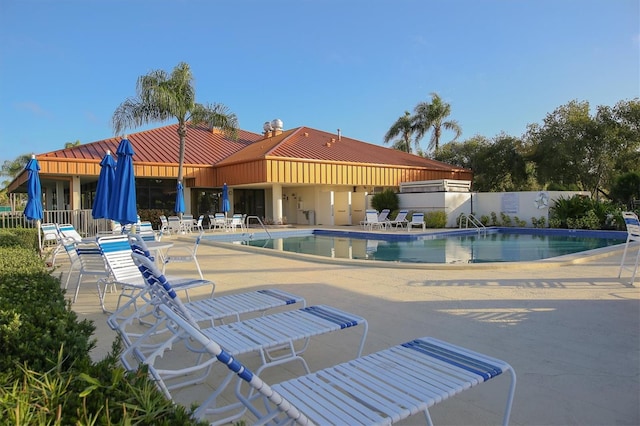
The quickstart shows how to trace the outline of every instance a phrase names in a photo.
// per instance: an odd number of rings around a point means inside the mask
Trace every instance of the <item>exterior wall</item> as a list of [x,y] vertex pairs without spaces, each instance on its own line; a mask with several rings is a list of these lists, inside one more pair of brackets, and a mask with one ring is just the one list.
[[493,211],[498,215],[503,212],[513,218],[517,216],[520,220],[526,221],[526,226],[531,226],[531,218],[537,218],[544,217],[548,224],[549,206],[553,206],[554,201],[562,197],[569,198],[576,194],[590,196],[590,192],[580,191],[544,191],[548,196],[548,206],[537,207],[541,204],[536,201],[541,191],[523,192],[458,193],[453,192],[419,193],[398,194],[400,208],[424,212],[444,210],[447,215],[447,227],[456,227],[456,219],[462,213],[468,214],[472,212],[479,220],[482,215],[490,216]]

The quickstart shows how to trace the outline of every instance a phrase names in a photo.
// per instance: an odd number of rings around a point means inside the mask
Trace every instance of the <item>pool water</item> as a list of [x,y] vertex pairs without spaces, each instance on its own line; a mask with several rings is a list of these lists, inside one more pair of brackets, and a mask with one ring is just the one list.
[[625,239],[590,236],[586,233],[547,234],[539,233],[509,232],[473,233],[459,236],[453,233],[406,238],[387,238],[379,234],[375,236],[358,233],[351,234],[343,232],[336,235],[315,234],[269,239],[257,239],[241,242],[244,244],[289,252],[336,258],[371,260],[395,262],[452,264],[458,263],[514,262],[542,260],[623,243]]

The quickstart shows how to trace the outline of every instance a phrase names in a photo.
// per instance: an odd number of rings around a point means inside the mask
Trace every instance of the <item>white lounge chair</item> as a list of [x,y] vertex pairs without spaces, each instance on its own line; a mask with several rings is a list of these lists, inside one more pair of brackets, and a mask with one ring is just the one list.
[[194,220],[194,224],[193,227],[199,232],[203,232],[204,230],[203,223],[204,219],[204,215],[200,215],[197,220]]
[[618,278],[620,278],[623,270],[627,270],[631,271],[631,277],[629,283],[633,286],[640,261],[640,246],[639,244],[638,249],[633,267],[624,265],[625,264],[630,245],[635,242],[640,243],[640,221],[637,215],[632,212],[623,212],[622,214],[624,219],[627,231],[627,237],[623,254],[620,265]]
[[426,230],[426,226],[424,220],[424,213],[413,213],[411,220],[411,221],[407,222],[407,230],[410,232],[414,226],[419,227],[421,227],[424,232]]
[[80,235],[72,224],[59,224],[58,227],[60,233],[63,237],[70,238],[74,239],[77,242],[82,242],[84,238]]
[[[83,277],[88,275],[94,277],[99,290],[100,290],[100,283],[107,279],[110,274],[107,268],[99,246],[96,242],[75,242],[75,249],[77,254],[79,267],[79,274],[77,280],[73,303],[77,301],[79,290],[83,280]],[[100,299],[102,302],[102,297]]]
[[361,222],[361,224],[365,230],[371,230],[378,229],[382,230],[386,228],[386,222],[381,222],[377,219],[379,219],[379,213],[375,210],[366,210],[365,215],[365,220]]
[[[190,338],[237,375],[236,397],[257,419],[254,424],[343,424],[348,425],[393,424],[421,412],[425,415],[428,424],[433,424],[429,412],[430,407],[455,395],[507,372],[512,376],[502,421],[504,425],[508,424],[516,386],[516,375],[509,363],[434,338],[424,337],[341,364],[270,386],[259,377],[259,371],[253,372],[248,368],[214,336],[202,330],[178,309],[174,309],[169,305],[160,305],[159,309],[175,327],[171,331],[182,339]],[[206,414],[207,405],[203,405],[193,413],[199,416]]]
[[[98,288],[101,307],[104,313],[112,313],[106,309],[104,299],[106,291],[108,287],[117,285],[121,287],[121,291],[119,295],[115,310],[117,311],[120,307],[122,298],[127,298],[132,299],[141,291],[146,289],[146,285],[131,257],[133,252],[127,235],[119,235],[115,236],[110,236],[100,237],[98,241],[104,260],[110,273],[109,277],[98,283]],[[216,283],[203,279],[181,278],[173,278],[175,290],[180,291],[186,291],[188,297],[188,290],[205,286],[212,286],[211,294],[213,295]],[[101,283],[103,287],[102,291],[100,288]]]
[[[173,390],[204,381],[218,362],[218,358],[212,356],[203,348],[196,347],[188,334],[177,329],[165,312],[174,312],[179,318],[185,318],[194,329],[224,346],[228,353],[234,356],[252,353],[259,354],[260,365],[257,371],[297,360],[309,372],[308,364],[300,355],[307,349],[311,337],[361,326],[363,330],[358,349],[358,357],[362,351],[367,332],[367,323],[364,318],[327,306],[311,306],[203,329],[197,323],[173,291],[171,285],[160,272],[154,263],[142,254],[134,253],[133,257],[142,275],[146,277],[153,299],[158,308],[156,312],[158,321],[144,334],[122,352],[121,361],[127,370],[136,370],[140,364],[146,364],[150,375],[167,397],[171,399]],[[217,382],[219,384],[193,414],[198,418],[213,415],[220,416],[217,424],[229,422],[240,417],[247,410],[238,403],[222,405],[219,398],[233,378],[234,372],[228,372],[227,377]],[[158,342],[159,333],[165,338]]]
[[62,241],[63,237],[58,228],[57,224],[53,223],[43,223],[40,227],[41,236],[43,249],[50,249],[51,251],[50,255],[48,256],[51,260],[51,267],[55,266],[55,263],[58,255],[63,253],[64,247]]
[[388,220],[388,227],[403,228],[407,225],[407,221],[408,222],[406,218],[408,214],[408,210],[400,210],[396,216],[394,220]]
[[379,213],[378,218],[378,222],[385,222],[388,220],[388,216],[390,212],[390,209],[384,209]]

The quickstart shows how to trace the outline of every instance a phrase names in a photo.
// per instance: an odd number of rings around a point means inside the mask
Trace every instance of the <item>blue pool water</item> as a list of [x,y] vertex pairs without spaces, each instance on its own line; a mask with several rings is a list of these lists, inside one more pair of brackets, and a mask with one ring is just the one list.
[[248,238],[238,243],[282,251],[334,258],[386,261],[391,262],[452,264],[459,263],[508,262],[533,261],[561,256],[623,243],[627,233],[605,231],[531,230],[525,229],[500,228],[488,230],[485,234],[474,231],[463,232],[455,231],[419,235],[413,234],[386,233],[375,234],[347,231],[315,230],[309,234],[294,233],[289,236],[285,233],[281,233],[273,238],[260,238],[260,234],[249,234]]

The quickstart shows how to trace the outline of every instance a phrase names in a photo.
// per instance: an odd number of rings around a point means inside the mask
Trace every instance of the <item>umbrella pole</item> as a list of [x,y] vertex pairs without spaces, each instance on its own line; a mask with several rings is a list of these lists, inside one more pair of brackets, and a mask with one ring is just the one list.
[[41,235],[41,220],[37,220],[36,222],[38,239],[39,253],[40,257],[42,257],[43,251]]

